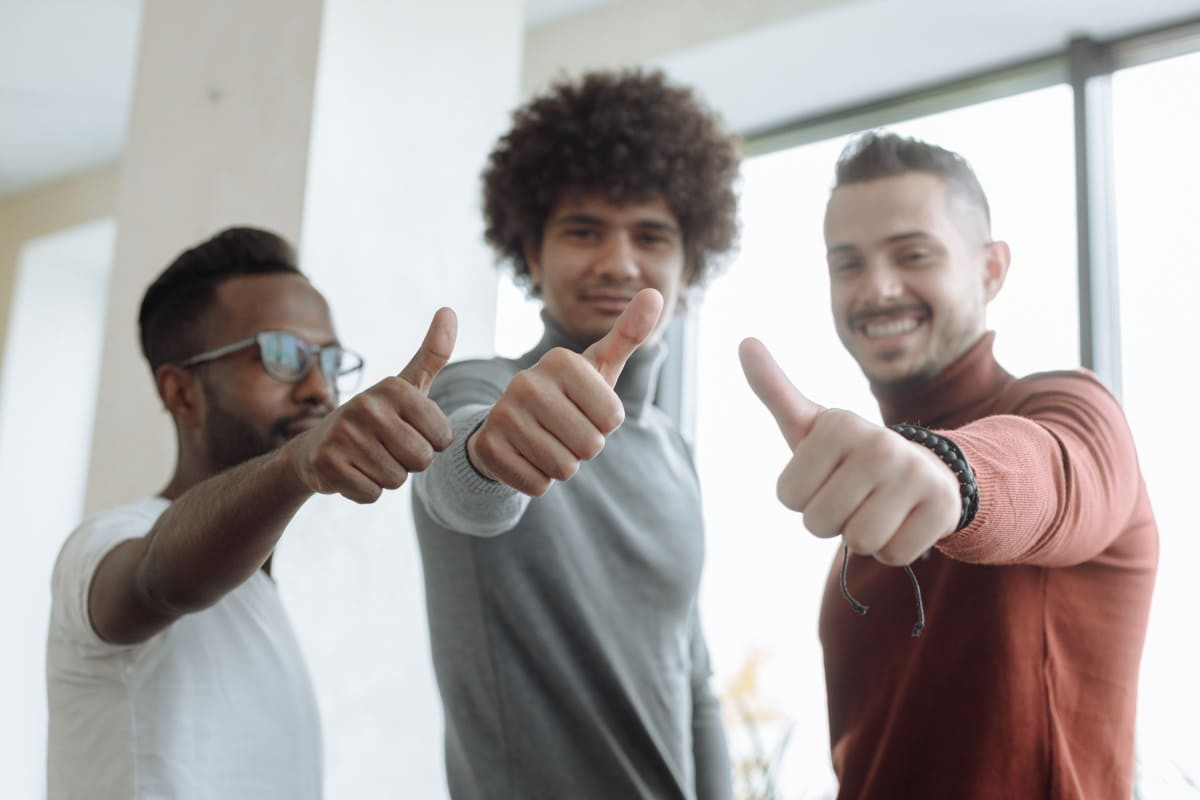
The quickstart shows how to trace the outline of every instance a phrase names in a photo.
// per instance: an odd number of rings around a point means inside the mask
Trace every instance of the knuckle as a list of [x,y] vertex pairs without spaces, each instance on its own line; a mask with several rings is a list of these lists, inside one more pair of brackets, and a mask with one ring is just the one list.
[[435,453],[431,448],[425,447],[421,447],[413,454],[409,460],[410,464],[408,466],[411,471],[423,471],[429,468],[432,464],[435,457]]
[[836,534],[838,526],[833,522],[828,515],[817,510],[811,508],[803,513],[803,523],[807,530],[815,536],[822,538],[828,538]]
[[555,370],[569,368],[576,356],[577,355],[565,348],[557,347],[548,351],[539,362],[539,366],[542,365]]
[[888,566],[902,566],[909,563],[912,559],[906,559],[901,549],[891,544],[887,544],[880,548],[875,554],[875,559]]
[[590,460],[597,457],[602,451],[606,443],[606,438],[598,432],[593,435],[589,435],[582,444],[580,455],[583,460]]
[[791,481],[787,480],[785,476],[781,476],[777,481],[776,492],[778,500],[788,509],[797,512],[804,512],[804,507],[803,499],[799,495]]
[[601,432],[606,435],[616,430],[625,421],[625,416],[624,407],[614,393],[611,402],[608,407],[602,410],[597,421]]
[[562,460],[553,464],[549,475],[556,480],[563,481],[568,480],[575,475],[579,468],[579,461]]

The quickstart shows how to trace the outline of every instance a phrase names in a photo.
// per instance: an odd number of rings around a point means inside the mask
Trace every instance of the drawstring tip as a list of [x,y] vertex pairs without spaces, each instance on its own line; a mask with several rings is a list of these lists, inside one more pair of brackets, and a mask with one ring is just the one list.
[[[869,606],[862,604],[850,594],[847,582],[847,570],[849,554],[848,547],[844,545],[840,577],[840,587],[842,595],[856,615],[864,615],[869,611]],[[913,571],[910,566],[905,566],[904,570],[910,579],[917,609],[918,619],[912,630],[911,638],[919,638],[925,626],[925,615],[923,601],[919,584]]]

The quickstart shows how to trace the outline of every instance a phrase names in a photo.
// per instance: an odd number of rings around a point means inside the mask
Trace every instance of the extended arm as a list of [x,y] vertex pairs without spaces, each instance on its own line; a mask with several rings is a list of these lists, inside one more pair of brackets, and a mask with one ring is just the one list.
[[206,608],[253,575],[270,555],[288,522],[312,492],[303,484],[281,451],[251,460],[192,487],[171,504],[147,536],[125,541],[111,550],[100,563],[91,584],[87,603],[92,627],[103,640],[119,644],[143,642],[185,614]]
[[965,453],[980,485],[980,509],[973,524],[940,542],[938,547],[953,558],[976,563],[1068,566],[1090,560],[1110,545],[1127,523],[1142,490],[1133,438],[1118,403],[1097,380],[1080,372],[1039,377],[1012,415],[991,416],[947,433]]
[[273,451],[188,487],[168,508],[146,536],[121,542],[102,558],[91,580],[87,599],[88,617],[96,634],[110,643],[129,644],[145,641],[183,615],[206,608],[248,579],[266,561],[293,515],[312,493],[338,493],[358,502],[373,502],[384,490],[398,488],[412,472],[426,468],[436,452],[450,443],[449,422],[427,395],[429,383],[447,361],[454,344],[456,324],[452,311],[439,311],[419,352],[399,376],[386,378],[332,412],[315,427]]
[[502,375],[494,362],[469,362],[449,369],[435,387],[432,395],[447,412],[454,427],[454,444],[414,486],[416,496],[432,519],[445,529],[481,536],[493,536],[511,529],[522,516],[530,498],[543,495],[555,481],[570,480],[582,463],[601,453],[608,435],[624,421],[624,408],[613,388],[629,356],[653,332],[661,315],[662,299],[658,292],[647,288],[634,297],[608,334],[580,354],[560,347],[549,351],[535,365],[512,376]]

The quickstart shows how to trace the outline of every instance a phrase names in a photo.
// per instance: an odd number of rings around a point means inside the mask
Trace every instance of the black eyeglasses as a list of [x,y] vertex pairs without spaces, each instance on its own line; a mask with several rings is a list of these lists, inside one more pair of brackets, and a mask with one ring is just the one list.
[[361,356],[338,345],[315,347],[293,333],[285,331],[262,331],[250,337],[199,354],[177,363],[182,368],[212,361],[254,345],[259,347],[262,366],[269,376],[282,382],[297,383],[306,377],[314,364],[319,363],[323,375],[341,397],[357,390],[365,363]]

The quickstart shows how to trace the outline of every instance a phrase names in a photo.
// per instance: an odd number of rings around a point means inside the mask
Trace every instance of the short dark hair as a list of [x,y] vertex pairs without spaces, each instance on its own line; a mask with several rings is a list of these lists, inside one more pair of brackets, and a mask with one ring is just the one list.
[[153,373],[163,364],[180,361],[206,348],[206,318],[214,303],[217,286],[236,276],[278,273],[299,273],[295,249],[285,239],[269,231],[247,227],[231,227],[180,254],[150,285],[143,296],[138,318],[142,351]]
[[513,113],[513,127],[495,146],[483,175],[485,237],[502,262],[512,263],[518,282],[529,284],[529,266],[525,258],[525,244],[540,244],[546,222],[555,204],[568,192],[600,193],[611,203],[640,202],[660,194],[679,222],[692,284],[701,284],[715,269],[711,261],[733,248],[737,237],[735,182],[741,158],[735,141],[724,129],[718,117],[687,88],[671,85],[660,71],[631,70],[587,73],[578,81],[561,81]]
[[990,211],[988,201],[977,177],[966,159],[957,153],[924,141],[887,132],[871,131],[850,142],[840,153],[836,166],[835,190],[845,185],[915,172],[933,175],[940,178],[954,191],[982,213],[986,231],[990,229]]

